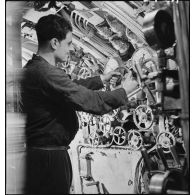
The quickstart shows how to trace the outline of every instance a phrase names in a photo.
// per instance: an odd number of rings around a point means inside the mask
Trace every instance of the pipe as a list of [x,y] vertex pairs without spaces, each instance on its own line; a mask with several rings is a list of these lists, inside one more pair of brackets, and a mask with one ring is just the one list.
[[[184,39],[186,41],[187,49],[189,48],[189,39],[185,39],[188,38],[187,37],[186,32],[183,31],[181,32],[181,29],[184,28],[182,24],[183,20],[181,20],[181,14],[179,10],[179,6],[183,6],[189,2],[186,2],[180,5],[181,2],[179,2],[179,5],[175,3],[173,3],[173,15],[174,19],[175,31],[177,42],[177,62],[179,66],[180,70],[179,72],[180,88],[180,94],[182,103],[182,107],[181,122],[183,133],[184,143],[187,155],[188,169],[190,164],[189,155],[189,100],[189,58],[186,58],[186,51],[183,50],[184,45],[183,43]],[[182,39],[184,35],[186,38]],[[187,22],[189,23],[189,19]],[[184,32],[186,34],[181,33]]]

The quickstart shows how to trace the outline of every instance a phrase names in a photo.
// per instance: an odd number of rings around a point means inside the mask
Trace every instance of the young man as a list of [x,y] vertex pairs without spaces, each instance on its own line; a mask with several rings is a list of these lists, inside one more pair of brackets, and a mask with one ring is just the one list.
[[130,74],[123,83],[123,87],[110,92],[96,91],[103,87],[103,83],[109,81],[116,73],[112,72],[105,75],[97,76],[93,78],[83,79],[72,81],[64,71],[54,65],[60,61],[65,61],[71,48],[72,40],[72,28],[70,23],[63,18],[55,15],[41,17],[36,25],[36,29],[38,41],[38,51],[26,65],[23,70],[21,85],[22,108],[27,117],[26,126],[27,159],[26,180],[26,194],[64,194],[69,193],[72,177],[72,169],[70,159],[67,151],[67,147],[74,138],[78,128],[78,121],[76,111],[82,111],[94,114],[102,115],[127,103],[127,94],[133,91],[137,86],[137,82],[131,79]]

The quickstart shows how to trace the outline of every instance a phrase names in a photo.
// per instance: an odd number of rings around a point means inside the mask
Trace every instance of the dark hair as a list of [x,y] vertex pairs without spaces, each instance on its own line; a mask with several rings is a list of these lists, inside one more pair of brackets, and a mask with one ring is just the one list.
[[60,41],[66,38],[67,33],[71,31],[72,33],[72,27],[70,22],[64,18],[56,15],[50,14],[51,15],[44,16],[40,18],[35,26],[38,41],[39,45],[42,45],[53,38],[57,38]]

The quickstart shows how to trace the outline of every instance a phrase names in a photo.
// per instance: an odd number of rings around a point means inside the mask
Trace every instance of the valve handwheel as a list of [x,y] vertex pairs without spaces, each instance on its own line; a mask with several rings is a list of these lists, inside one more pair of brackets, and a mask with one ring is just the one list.
[[91,77],[91,72],[89,68],[83,67],[79,70],[78,77],[84,79],[90,77]]
[[113,141],[118,145],[123,145],[126,141],[126,134],[127,134],[124,128],[123,128],[119,126],[117,126],[113,131]]
[[130,130],[128,134],[128,144],[130,148],[130,149],[135,151],[140,149],[141,147],[142,145],[143,147],[143,139],[141,134],[139,134],[141,133],[135,130]]
[[164,152],[164,153],[168,153],[170,152],[169,147],[173,146],[177,143],[176,142],[175,138],[173,134],[167,131],[163,131],[165,132],[160,132],[157,137],[157,143],[162,146],[162,148]]
[[145,130],[149,129],[152,125],[154,120],[154,116],[152,112],[152,110],[149,106],[145,105],[141,105],[139,106],[134,110],[133,117],[134,122],[137,127],[141,130]]

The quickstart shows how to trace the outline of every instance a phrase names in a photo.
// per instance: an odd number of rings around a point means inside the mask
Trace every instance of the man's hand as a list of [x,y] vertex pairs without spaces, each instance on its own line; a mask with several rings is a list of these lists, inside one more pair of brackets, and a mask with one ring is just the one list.
[[118,72],[112,71],[108,73],[103,75],[100,75],[100,77],[103,83],[109,82],[109,80],[111,84],[116,84],[117,79],[118,81],[118,76],[122,75]]
[[138,82],[134,79],[136,78],[133,78],[131,70],[129,73],[125,75],[125,79],[122,84],[122,86],[125,90],[127,95],[134,91],[138,86]]

